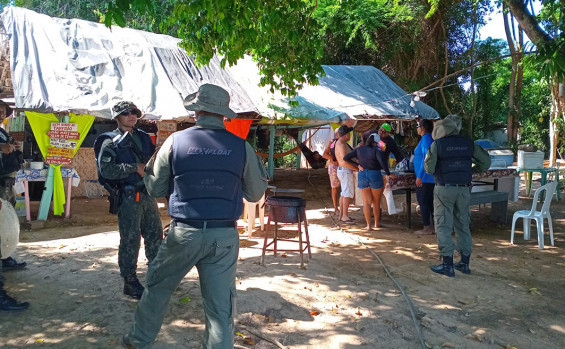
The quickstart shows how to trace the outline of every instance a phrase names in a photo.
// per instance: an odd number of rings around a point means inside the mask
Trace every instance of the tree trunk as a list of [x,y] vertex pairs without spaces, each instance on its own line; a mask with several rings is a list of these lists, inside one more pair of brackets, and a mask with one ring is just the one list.
[[507,121],[507,143],[513,143],[517,142],[517,118],[515,104],[515,98],[516,78],[518,67],[518,63],[519,61],[516,56],[516,47],[510,31],[510,27],[508,17],[512,15],[503,11],[502,15],[504,16],[504,26],[508,44],[512,56],[512,69],[509,84],[509,99]]

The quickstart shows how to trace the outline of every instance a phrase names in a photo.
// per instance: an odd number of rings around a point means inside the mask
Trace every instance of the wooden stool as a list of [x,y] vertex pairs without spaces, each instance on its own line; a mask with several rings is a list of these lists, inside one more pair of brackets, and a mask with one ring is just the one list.
[[[274,251],[274,256],[277,256],[277,250],[286,252],[297,251],[300,253],[301,262],[300,267],[304,269],[304,251],[308,250],[308,257],[311,258],[311,248],[308,231],[308,225],[305,210],[305,202],[304,198],[285,196],[275,196],[267,198],[267,205],[269,205],[269,212],[267,224],[267,229],[272,220],[275,224],[275,227],[273,240],[268,243],[268,229],[265,230],[264,246],[262,250],[261,265],[264,265],[265,251]],[[298,223],[298,240],[292,239],[287,239],[278,237],[278,223]],[[288,241],[298,243],[298,249],[277,249],[277,241]],[[304,222],[305,242],[302,237],[302,223]],[[267,248],[272,245],[274,248]]]
[[262,232],[264,229],[264,208],[265,196],[264,194],[258,202],[248,202],[247,200],[243,199],[244,204],[244,208],[243,217],[247,224],[247,229],[248,237],[251,238],[253,233],[253,230],[255,226],[255,222],[257,206],[259,210],[260,228]]

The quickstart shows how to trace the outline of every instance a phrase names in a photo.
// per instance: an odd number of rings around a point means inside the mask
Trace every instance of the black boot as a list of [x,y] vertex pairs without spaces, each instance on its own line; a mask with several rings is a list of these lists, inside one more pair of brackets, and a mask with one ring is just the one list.
[[471,272],[469,266],[470,259],[470,255],[467,255],[467,256],[461,253],[461,258],[460,262],[454,264],[454,268],[461,272],[465,274],[470,274]]
[[19,302],[17,301],[13,298],[7,295],[5,291],[0,289],[0,311],[13,312],[17,312],[22,311],[28,308],[30,303],[26,302]]
[[124,278],[124,291],[123,289],[124,294],[125,294],[137,299],[141,299],[141,297],[144,291],[144,288],[139,281],[135,273],[130,275],[129,275]]
[[455,275],[454,271],[453,258],[452,256],[443,256],[443,263],[438,265],[435,265],[431,266],[431,270],[436,273],[448,276],[449,277],[454,277]]
[[124,334],[121,341],[122,348],[129,349],[135,349],[135,346],[130,342],[129,338],[129,334]]
[[3,271],[7,271],[20,269],[24,268],[27,264],[26,262],[17,262],[14,258],[10,257],[1,260],[2,262],[2,267]]

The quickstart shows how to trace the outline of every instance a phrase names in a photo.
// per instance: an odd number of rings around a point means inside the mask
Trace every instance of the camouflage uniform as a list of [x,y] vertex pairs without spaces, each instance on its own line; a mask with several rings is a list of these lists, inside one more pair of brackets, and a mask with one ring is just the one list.
[[[133,188],[120,188],[121,204],[118,211],[118,219],[120,235],[120,243],[118,257],[121,277],[125,277],[136,273],[137,263],[140,245],[140,237],[143,237],[145,246],[145,255],[150,263],[155,257],[162,240],[162,226],[156,200],[147,194],[142,178]],[[99,161],[100,173],[107,179],[122,179],[137,171],[137,163],[116,163],[116,153],[112,140],[108,139],[102,144]],[[132,134],[134,142],[142,142],[134,129]],[[115,133],[124,134],[118,128]],[[137,200],[137,192],[139,192],[139,200]]]

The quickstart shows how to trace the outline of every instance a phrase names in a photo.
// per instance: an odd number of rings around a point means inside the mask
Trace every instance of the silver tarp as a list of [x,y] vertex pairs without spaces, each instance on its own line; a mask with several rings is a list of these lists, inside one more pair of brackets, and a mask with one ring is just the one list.
[[421,102],[416,102],[414,107],[410,106],[411,97],[381,71],[371,66],[323,66],[326,75],[319,78],[319,86],[306,85],[297,95],[298,108],[290,107],[287,98],[277,92],[271,93],[268,88],[258,86],[260,78],[257,65],[248,57],[239,61],[236,66],[225,69],[220,68],[219,58],[214,57],[207,66],[197,67],[184,50],[178,47],[179,39],[167,36],[114,26],[110,29],[101,24],[75,19],[54,18],[22,8],[7,6],[0,15],[0,45],[9,45],[12,80],[16,108],[43,112],[63,112],[86,113],[99,117],[110,118],[110,108],[120,100],[132,100],[146,115],[147,119],[177,119],[189,116],[182,103],[185,96],[196,91],[201,84],[209,82],[222,86],[229,91],[232,99],[231,107],[238,113],[259,113],[263,118],[263,122],[278,122],[306,125],[313,125],[331,122],[339,123],[352,118],[412,119],[418,116],[431,119],[440,117],[435,110]]

